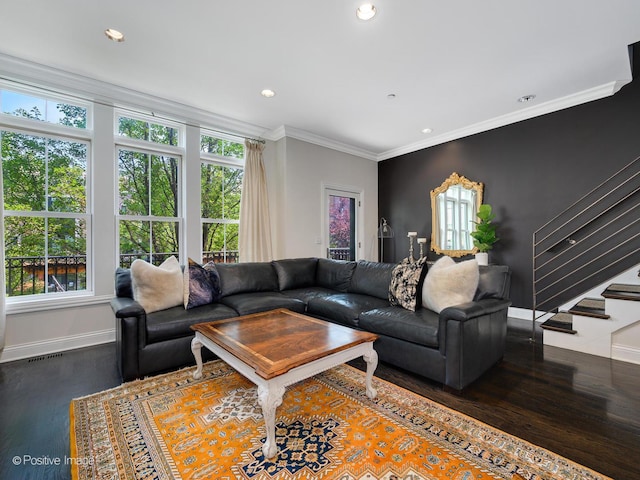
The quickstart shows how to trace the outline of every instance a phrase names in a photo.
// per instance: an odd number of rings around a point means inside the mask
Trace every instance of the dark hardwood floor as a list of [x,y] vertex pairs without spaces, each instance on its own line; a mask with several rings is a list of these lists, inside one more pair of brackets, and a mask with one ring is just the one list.
[[[510,321],[506,356],[502,362],[460,394],[444,391],[441,385],[381,363],[376,371],[376,375],[498,428],[578,462],[617,480],[640,479],[640,366],[531,343],[529,324]],[[0,364],[0,479],[66,479],[70,477],[69,456],[69,403],[71,399],[113,387],[120,383],[115,364],[115,353],[113,343],[33,359]],[[364,362],[358,360],[350,363],[364,370]]]

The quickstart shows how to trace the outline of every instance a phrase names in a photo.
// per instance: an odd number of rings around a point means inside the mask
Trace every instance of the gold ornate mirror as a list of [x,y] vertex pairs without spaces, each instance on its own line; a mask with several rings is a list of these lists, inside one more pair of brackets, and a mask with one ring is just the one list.
[[459,257],[470,254],[474,254],[478,251],[474,246],[470,234],[474,229],[474,223],[478,209],[482,203],[483,183],[474,182],[454,172],[439,187],[431,191],[432,227],[431,248],[434,252],[454,257]]

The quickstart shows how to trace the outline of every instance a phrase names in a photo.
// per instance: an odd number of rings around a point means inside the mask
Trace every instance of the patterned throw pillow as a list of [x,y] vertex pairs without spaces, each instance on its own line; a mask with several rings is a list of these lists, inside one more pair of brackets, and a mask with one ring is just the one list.
[[419,285],[423,277],[423,269],[426,273],[426,257],[411,262],[407,257],[393,269],[391,279],[389,294],[389,301],[391,305],[400,306],[411,311],[415,311],[417,306],[421,304],[418,300]]
[[210,262],[203,266],[189,258],[188,265],[184,270],[184,305],[185,309],[193,308],[202,305],[218,302],[221,296],[220,279],[214,263]]

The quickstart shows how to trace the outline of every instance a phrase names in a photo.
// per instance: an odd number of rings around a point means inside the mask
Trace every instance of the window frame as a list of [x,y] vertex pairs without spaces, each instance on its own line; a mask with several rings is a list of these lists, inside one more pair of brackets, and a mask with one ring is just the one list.
[[[85,267],[86,289],[61,292],[49,292],[5,297],[8,311],[14,313],[53,308],[63,308],[81,303],[83,298],[95,297],[95,284],[93,246],[93,148],[93,109],[91,103],[74,98],[22,86],[17,87],[9,82],[0,82],[0,89],[28,95],[48,101],[54,101],[81,107],[86,109],[86,128],[80,128],[17,116],[0,112],[0,130],[17,134],[44,138],[48,140],[78,143],[83,143],[86,147],[86,163],[85,176],[86,180],[85,199],[86,204],[85,211],[81,213],[46,211],[5,210],[2,203],[2,222],[7,217],[21,217],[55,219],[78,219],[84,221],[86,230],[85,246]],[[45,259],[48,258],[48,242],[45,236]],[[2,239],[2,247],[5,248],[5,239]]]
[[[199,145],[201,145],[202,137],[206,136],[241,144],[243,145],[243,158],[229,157],[224,156],[202,151],[201,147],[199,148],[200,160],[200,173],[203,165],[210,165],[230,168],[234,168],[242,170],[244,175],[246,156],[246,148],[244,144],[244,138],[218,132],[212,131],[202,128],[200,131],[200,140]],[[201,192],[199,206],[200,216],[200,252],[201,258],[204,258],[204,246],[202,240],[204,224],[209,224],[238,225],[239,228],[240,219],[212,218],[202,216],[202,182],[200,177],[199,187]],[[227,256],[227,250],[226,232],[225,234],[224,249],[223,249],[225,261]],[[240,253],[238,249],[238,258],[240,257]]]
[[[118,135],[114,145],[115,153],[114,160],[115,182],[114,208],[115,220],[115,242],[116,248],[115,257],[117,266],[121,266],[120,227],[120,221],[133,221],[150,222],[150,226],[155,222],[177,222],[179,230],[178,241],[178,260],[183,265],[185,254],[185,202],[183,196],[185,176],[184,172],[185,154],[184,148],[123,137]],[[120,198],[119,181],[120,177],[119,154],[121,150],[131,151],[147,155],[167,156],[178,158],[178,176],[177,209],[179,217],[156,216],[151,214],[145,215],[121,215],[118,203]],[[153,257],[153,252],[148,253]],[[145,148],[140,147],[141,143]]]

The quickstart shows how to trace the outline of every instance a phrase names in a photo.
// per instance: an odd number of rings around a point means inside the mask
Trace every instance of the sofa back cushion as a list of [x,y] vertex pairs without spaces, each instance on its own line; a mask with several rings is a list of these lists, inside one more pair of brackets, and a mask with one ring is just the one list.
[[311,287],[315,286],[316,276],[317,258],[300,258],[296,259],[285,259],[272,262],[278,278],[279,291]]
[[511,272],[509,267],[505,265],[491,265],[487,266],[479,266],[479,278],[478,287],[473,300],[480,300],[486,298],[509,299],[511,279]]
[[316,285],[338,291],[344,293],[348,291],[353,273],[356,266],[356,261],[345,261],[319,258],[316,273]]
[[224,297],[235,294],[251,292],[278,291],[278,278],[275,270],[271,262],[248,262],[246,263],[219,263],[215,265],[220,278],[221,295]]
[[133,298],[132,286],[131,279],[131,273],[129,269],[118,267],[115,274],[115,292],[117,297],[124,297]]
[[383,263],[360,260],[357,264],[352,276],[348,291],[351,293],[356,293],[368,295],[383,299],[388,299],[392,272],[396,265],[391,263]]

